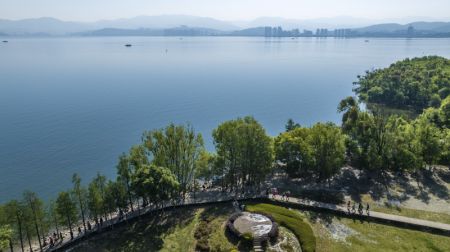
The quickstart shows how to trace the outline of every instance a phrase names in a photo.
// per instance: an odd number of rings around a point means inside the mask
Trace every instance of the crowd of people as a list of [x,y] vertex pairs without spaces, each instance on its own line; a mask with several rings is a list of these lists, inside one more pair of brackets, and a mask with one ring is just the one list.
[[290,198],[291,193],[290,191],[286,191],[281,194],[280,195],[277,188],[268,188],[266,191],[266,195],[268,198],[270,194],[272,194],[272,198],[275,199],[279,196],[281,197],[281,200],[285,201],[289,201],[289,196]]

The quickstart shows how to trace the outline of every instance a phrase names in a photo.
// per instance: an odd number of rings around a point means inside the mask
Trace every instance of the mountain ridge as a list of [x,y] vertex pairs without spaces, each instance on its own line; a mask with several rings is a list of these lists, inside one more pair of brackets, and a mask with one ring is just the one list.
[[[382,33],[388,34],[407,30],[409,26],[413,26],[415,30],[420,31],[424,34],[446,33],[450,33],[450,22],[425,21],[421,21],[403,24],[395,23],[382,23],[370,25],[362,25],[366,23],[374,22],[367,19],[362,19],[342,16],[340,17],[304,20],[273,17],[262,17],[252,20],[239,22],[223,21],[208,17],[201,17],[185,15],[169,15],[147,16],[144,15],[131,18],[126,18],[107,20],[101,20],[93,22],[82,22],[64,21],[50,17],[46,17],[15,20],[0,19],[0,34],[14,36],[30,35],[55,36],[61,36],[88,33],[94,33],[103,29],[132,30],[144,29],[151,30],[156,30],[173,29],[183,27],[220,31],[213,34],[221,34],[221,32],[240,34],[245,30],[256,29],[267,26],[280,27],[284,29],[298,29],[302,30],[306,29],[314,31],[319,28],[332,29],[350,29],[361,34]],[[327,23],[340,20],[341,24],[335,23],[332,27]],[[360,26],[350,25],[350,23],[359,22]],[[260,31],[253,34],[260,34]],[[303,21],[303,25],[299,24]]]

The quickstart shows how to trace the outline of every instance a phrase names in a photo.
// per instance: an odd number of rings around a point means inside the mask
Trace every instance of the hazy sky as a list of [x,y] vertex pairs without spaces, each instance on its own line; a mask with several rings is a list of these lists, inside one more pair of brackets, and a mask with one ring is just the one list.
[[387,19],[409,17],[429,17],[439,19],[448,19],[450,15],[450,0],[0,0],[0,19],[18,19],[36,17],[54,17],[66,20],[81,21],[91,21],[101,19],[112,19],[124,17],[131,17],[141,15],[182,14],[212,17],[225,20],[247,20],[262,16],[272,16],[301,19],[342,16],[362,17],[372,19]]

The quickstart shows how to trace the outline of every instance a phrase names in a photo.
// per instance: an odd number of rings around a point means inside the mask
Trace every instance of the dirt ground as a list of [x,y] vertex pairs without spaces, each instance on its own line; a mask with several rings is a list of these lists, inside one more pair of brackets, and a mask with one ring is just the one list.
[[268,187],[277,187],[282,192],[288,190],[295,195],[297,194],[303,197],[309,197],[314,200],[323,201],[342,204],[348,200],[359,202],[363,202],[369,198],[374,204],[395,206],[426,211],[450,214],[450,168],[441,166],[430,169],[424,169],[415,176],[404,174],[395,174],[389,173],[384,176],[378,174],[365,172],[349,167],[344,167],[339,175],[334,178],[329,185],[326,183],[317,183],[313,181],[301,179],[290,179],[282,172],[275,173],[272,180],[268,183]]

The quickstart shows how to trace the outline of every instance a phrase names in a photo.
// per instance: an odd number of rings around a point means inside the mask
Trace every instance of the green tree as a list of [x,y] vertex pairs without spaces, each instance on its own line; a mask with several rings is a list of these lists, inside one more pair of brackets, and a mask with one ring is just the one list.
[[106,220],[108,212],[107,210],[106,193],[106,177],[101,175],[98,173],[96,177],[89,183],[88,188],[88,207],[91,214],[96,220],[102,216],[104,216]]
[[192,126],[178,125],[171,124],[167,128],[145,132],[143,136],[144,145],[154,165],[169,168],[176,177],[180,185],[180,190],[184,198],[184,196],[192,185],[194,180],[197,161],[204,148],[201,134],[196,134]]
[[13,251],[12,238],[13,232],[12,227],[11,229],[9,225],[0,225],[0,251],[4,251],[6,248],[10,247],[11,251]]
[[286,173],[291,177],[307,177],[313,175],[313,150],[311,146],[308,141],[308,137],[310,133],[310,129],[306,128],[297,128],[290,131],[280,134],[275,140],[275,149],[276,159],[280,162],[285,165]]
[[47,207],[48,207],[48,210],[47,210],[49,217],[50,221],[52,222],[55,229],[56,229],[56,233],[59,234],[59,217],[57,211],[57,206],[55,201],[54,200],[50,200]]
[[199,158],[197,161],[196,168],[197,166],[196,173],[196,178],[202,178],[206,181],[208,181],[212,179],[212,178],[215,174],[214,163],[215,165],[215,155],[206,151],[202,151],[199,156]]
[[393,64],[387,68],[368,71],[362,76],[358,76],[358,81],[354,83],[356,87],[354,90],[361,100],[365,102],[383,104],[392,107],[407,109],[412,108],[419,111],[430,106],[438,106],[441,99],[445,99],[439,95],[443,96],[449,91],[445,91],[450,87],[450,60],[442,57],[433,56],[431,57],[426,57],[402,60]]
[[72,177],[73,191],[74,195],[77,200],[79,211],[81,214],[84,230],[85,233],[86,231],[86,226],[85,213],[86,209],[85,204],[87,196],[86,197],[87,193],[85,188],[81,186],[81,180],[80,176],[76,173],[74,173]]
[[120,181],[113,181],[109,180],[106,185],[105,192],[105,200],[106,208],[108,212],[114,212],[118,209],[120,210],[124,209],[127,205],[127,197],[126,190],[124,185],[125,184]]
[[106,194],[106,181],[107,183],[106,177],[102,175],[99,173],[97,173],[97,176],[93,179],[92,183],[94,184],[98,191],[99,197],[100,195],[100,201],[101,211],[102,215],[106,218],[104,219],[107,220],[107,214],[109,213],[107,209]]
[[300,124],[294,122],[294,120],[290,118],[290,120],[289,118],[285,126],[285,128],[286,132],[294,130],[296,128],[302,127],[300,125]]
[[[73,236],[73,226],[75,223],[77,219],[77,208],[76,204],[72,198],[70,193],[64,191],[59,193],[56,202],[56,210],[60,218],[65,225],[70,228],[70,232]],[[72,235],[71,238],[73,238]]]
[[450,129],[444,129],[442,133],[442,151],[440,157],[440,163],[447,166],[450,166]]
[[172,199],[176,194],[179,189],[180,185],[175,176],[170,169],[157,166],[153,164],[151,165],[144,165],[139,168],[132,178],[132,185],[135,189],[138,195],[144,199],[146,199],[155,204],[162,203],[166,200]]
[[23,196],[24,200],[25,203],[26,201],[27,206],[31,212],[31,215],[34,226],[38,240],[41,252],[43,248],[41,237],[42,232],[40,230],[40,226],[42,226],[43,219],[45,214],[44,205],[42,201],[37,196],[34,192],[29,191],[25,191]]
[[132,211],[134,211],[133,204],[133,199],[131,187],[131,179],[133,172],[131,168],[129,157],[125,154],[123,154],[119,157],[119,161],[116,167],[117,169],[117,175],[118,173],[117,181],[123,183],[123,184],[125,188],[128,199],[128,203]]
[[441,138],[442,140],[442,135],[440,131],[437,127],[430,123],[425,119],[418,118],[415,122],[416,131],[415,133],[421,148],[421,155],[422,159],[430,168],[437,164],[440,158],[442,150],[442,145]]
[[272,138],[267,135],[263,127],[252,117],[247,117],[225,122],[218,126],[213,132],[214,143],[216,148],[217,156],[216,164],[222,172],[222,181],[226,184],[236,189],[245,185],[259,185],[270,171],[273,163],[273,145]]
[[16,227],[14,229],[18,238],[19,238],[20,243],[22,251],[24,251],[24,236],[23,238],[24,233],[25,219],[23,205],[19,202],[15,200],[14,200],[7,202],[3,207],[6,223],[4,224],[9,224],[11,228],[12,227]]
[[318,180],[328,180],[338,172],[342,167],[344,163],[345,153],[345,138],[340,129],[331,123],[324,124],[319,122],[312,127],[308,140],[313,150],[313,156],[315,169],[318,175]]

